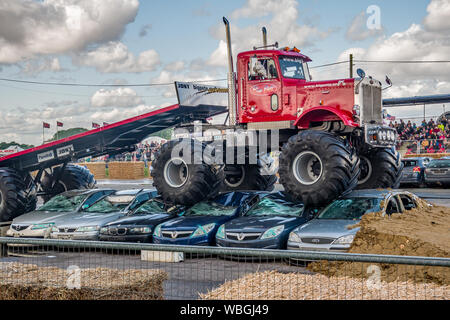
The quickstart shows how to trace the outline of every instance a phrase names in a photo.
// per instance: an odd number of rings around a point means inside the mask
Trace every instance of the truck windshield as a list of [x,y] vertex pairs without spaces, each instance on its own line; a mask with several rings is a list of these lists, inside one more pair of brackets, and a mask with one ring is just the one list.
[[380,211],[380,203],[381,199],[375,198],[348,198],[344,199],[336,200],[325,209],[322,212],[318,217],[318,219],[345,220],[359,220],[365,213]]
[[279,60],[281,71],[283,75],[283,77],[288,78],[299,79],[304,80],[306,79],[303,67],[303,62],[302,60],[298,58],[286,57],[280,57]]
[[51,199],[46,203],[40,207],[37,211],[63,212],[66,211],[75,211],[79,206],[86,198],[89,195],[80,195],[72,196],[61,194],[56,196]]

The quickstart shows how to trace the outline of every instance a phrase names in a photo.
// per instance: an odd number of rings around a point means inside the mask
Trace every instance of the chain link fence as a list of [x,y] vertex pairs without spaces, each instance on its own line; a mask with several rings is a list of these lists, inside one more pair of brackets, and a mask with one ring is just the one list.
[[276,300],[280,299],[299,300],[307,299],[378,300],[424,300],[449,300],[450,259],[444,258],[368,255],[355,254],[225,248],[77,241],[61,241],[41,239],[0,238],[0,299],[148,299],[153,300],[172,299],[195,300],[199,299]]

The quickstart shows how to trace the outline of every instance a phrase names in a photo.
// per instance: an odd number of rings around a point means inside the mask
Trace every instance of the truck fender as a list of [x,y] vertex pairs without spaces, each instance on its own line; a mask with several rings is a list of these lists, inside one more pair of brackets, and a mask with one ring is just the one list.
[[333,121],[337,121],[341,120],[346,126],[356,127],[360,125],[352,119],[352,115],[348,113],[332,107],[320,106],[309,109],[305,112],[300,115],[294,123],[295,126],[301,129],[308,129],[311,122]]

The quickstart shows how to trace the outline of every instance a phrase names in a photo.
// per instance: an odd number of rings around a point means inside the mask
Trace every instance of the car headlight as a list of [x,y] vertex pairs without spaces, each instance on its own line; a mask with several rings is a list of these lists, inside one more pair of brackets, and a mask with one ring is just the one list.
[[202,225],[204,226],[199,226],[191,236],[192,237],[197,237],[206,235],[212,231],[216,225],[215,223],[210,223],[212,224]]
[[138,227],[130,229],[130,233],[137,234],[148,234],[152,232],[151,228],[147,227]]
[[338,244],[345,245],[352,244],[352,243],[354,239],[355,235],[348,235],[339,238],[334,241],[333,244]]
[[223,239],[227,238],[225,236],[225,226],[223,225],[221,225],[218,230],[216,236],[216,238]]
[[76,232],[93,232],[98,230],[101,228],[98,226],[88,226],[84,227],[81,227],[76,229]]
[[387,131],[383,130],[382,132],[381,130],[381,139],[384,141],[388,140],[387,139]]
[[108,228],[104,227],[100,229],[100,233],[103,234],[107,234],[108,232]]
[[161,237],[161,225],[158,225],[155,229],[153,235],[157,237]]
[[59,229],[55,226],[54,225],[51,229],[51,232],[59,232]]
[[284,225],[280,225],[282,226],[279,226],[271,228],[264,232],[262,236],[261,235],[261,239],[268,239],[277,237],[282,233],[284,229]]
[[54,225],[54,223],[48,223],[44,224],[36,224],[31,227],[31,230],[38,230],[52,228]]
[[288,241],[291,242],[296,243],[300,243],[302,242],[300,236],[295,232],[291,232],[289,236],[289,237]]

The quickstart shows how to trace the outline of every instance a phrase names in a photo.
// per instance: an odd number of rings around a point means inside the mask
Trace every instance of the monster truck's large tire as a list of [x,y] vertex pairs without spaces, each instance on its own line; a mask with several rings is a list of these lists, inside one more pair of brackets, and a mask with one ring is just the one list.
[[301,132],[290,138],[288,142],[283,146],[279,166],[280,183],[284,186],[286,192],[291,195],[294,199],[302,201],[307,205],[317,207],[326,205],[340,196],[352,190],[356,187],[360,171],[359,164],[359,159],[354,151],[343,140],[336,136],[325,132],[308,130]]
[[[218,194],[224,177],[223,168],[219,168],[204,161],[204,151],[207,146],[199,141],[184,139],[170,141],[163,145],[156,155],[152,165],[153,169],[151,173],[154,186],[165,201],[173,204],[192,205],[198,202],[214,196]],[[173,157],[173,151],[177,155]]]
[[0,168],[0,222],[12,221],[15,217],[34,210],[37,202],[35,188],[28,173],[25,174],[11,168]]
[[261,171],[261,166],[257,164],[252,165],[248,164],[246,165],[234,164],[236,165],[226,165],[224,169],[225,176],[223,184],[222,183],[221,191],[251,191],[272,191],[277,180],[277,175],[263,175]]
[[361,163],[361,174],[359,178],[357,189],[366,189],[389,188],[395,189],[399,187],[404,165],[401,160],[401,155],[393,148],[373,148],[362,152],[359,154]]
[[55,181],[60,174],[63,167],[61,166],[53,168],[52,172],[51,174],[45,173],[45,174],[41,181],[41,185],[46,193],[43,197],[45,202],[57,195],[66,191],[81,189],[92,189],[96,186],[96,181],[93,175],[87,168],[80,166],[76,165],[68,164],[65,168],[59,180],[55,184]]

